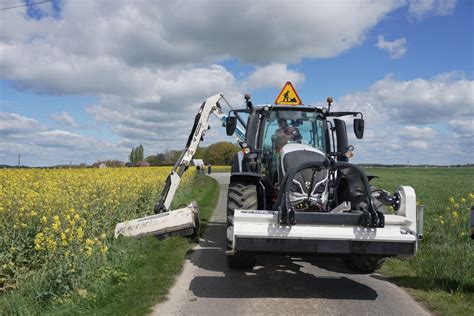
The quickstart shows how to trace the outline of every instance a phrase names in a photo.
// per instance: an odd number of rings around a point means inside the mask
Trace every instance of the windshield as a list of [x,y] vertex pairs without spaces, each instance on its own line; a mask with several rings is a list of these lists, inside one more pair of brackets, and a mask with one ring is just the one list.
[[324,121],[319,117],[317,113],[308,111],[288,110],[275,110],[268,113],[265,119],[264,133],[262,145],[263,153],[268,163],[267,170],[273,181],[277,181],[277,170],[276,168],[281,148],[285,145],[291,143],[299,143],[309,145],[319,149],[326,153],[324,131]]
[[282,147],[288,143],[299,143],[306,144],[319,149],[325,153],[324,130],[324,121],[315,112],[311,112],[290,110],[279,110],[270,112],[267,116],[265,122],[263,144],[263,150],[279,153]]

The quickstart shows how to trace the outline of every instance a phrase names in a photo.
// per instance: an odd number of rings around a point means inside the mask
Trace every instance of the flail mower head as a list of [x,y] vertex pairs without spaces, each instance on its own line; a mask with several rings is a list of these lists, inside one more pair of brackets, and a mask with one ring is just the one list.
[[162,238],[173,236],[179,236],[198,235],[200,223],[199,222],[199,212],[196,201],[194,201],[182,208],[178,209],[172,211],[123,222],[116,225],[114,234],[115,238],[122,236],[140,237],[142,236],[153,235]]

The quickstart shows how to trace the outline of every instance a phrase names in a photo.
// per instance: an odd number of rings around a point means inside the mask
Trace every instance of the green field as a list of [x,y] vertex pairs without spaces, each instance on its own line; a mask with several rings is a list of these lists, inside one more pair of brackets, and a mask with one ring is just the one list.
[[425,303],[430,309],[442,314],[461,315],[474,315],[474,242],[469,237],[469,224],[470,208],[474,201],[474,168],[365,168],[366,173],[381,177],[372,181],[374,185],[392,192],[400,185],[409,185],[415,188],[418,203],[424,205],[424,237],[416,256],[408,260],[391,259],[386,262],[381,271],[385,275],[392,281],[407,289],[411,295]]
[[[410,294],[423,303],[431,310],[441,314],[474,315],[474,243],[469,237],[469,224],[470,208],[474,203],[474,168],[364,168],[367,174],[381,177],[373,180],[371,184],[394,193],[399,185],[409,185],[415,188],[418,204],[424,205],[424,239],[420,242],[418,254],[413,258],[406,260],[391,259],[387,260],[381,271],[389,280],[407,289]],[[230,172],[230,167],[220,166],[214,172]]]

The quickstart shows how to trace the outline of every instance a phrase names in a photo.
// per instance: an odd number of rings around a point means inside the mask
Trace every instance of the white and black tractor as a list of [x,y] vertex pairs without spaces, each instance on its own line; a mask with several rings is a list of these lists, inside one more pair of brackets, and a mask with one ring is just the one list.
[[[364,120],[361,112],[331,112],[332,99],[328,97],[328,107],[276,106],[267,105],[255,107],[248,101],[245,109],[231,111],[227,120],[227,134],[232,135],[239,121],[245,130],[245,140],[242,144],[243,151],[235,155],[228,189],[227,222],[228,264],[232,267],[249,267],[255,264],[256,255],[268,253],[310,255],[330,255],[343,257],[348,267],[358,271],[371,272],[380,267],[386,257],[415,255],[417,248],[417,240],[421,237],[422,225],[417,220],[417,210],[415,193],[412,187],[402,186],[392,197],[388,192],[374,188],[370,183],[373,177],[367,176],[361,168],[349,162],[354,146],[348,145],[345,121],[339,117],[354,116],[353,126],[356,137],[362,139],[364,131]],[[418,219],[423,218],[418,209]],[[244,123],[244,114],[248,119]],[[393,211],[389,215],[387,209]]]
[[[207,99],[200,107],[184,150],[168,177],[160,199],[155,208],[156,215],[119,223],[115,230],[115,236],[132,236],[155,235],[162,236],[195,234],[199,227],[198,207],[194,201],[185,207],[171,211],[170,206],[183,173],[187,170],[199,144],[209,127],[208,119],[212,114],[220,118],[228,136],[236,136],[242,150],[235,155],[231,171],[227,205],[227,249],[226,254],[229,266],[235,268],[248,268],[255,264],[257,255],[268,254],[329,255],[343,257],[350,268],[364,272],[371,272],[380,267],[386,257],[408,257],[416,254],[418,241],[422,234],[422,208],[417,209],[415,192],[412,187],[402,186],[392,195],[385,191],[372,187],[370,181],[373,177],[367,176],[361,168],[349,162],[354,147],[348,144],[345,120],[340,117],[353,117],[353,127],[356,138],[361,139],[364,133],[364,122],[362,112],[331,112],[332,99],[328,98],[328,107],[284,106],[269,105],[253,106],[247,94],[245,109],[233,109],[221,93]],[[228,115],[224,114],[221,103],[226,103],[230,108]]]

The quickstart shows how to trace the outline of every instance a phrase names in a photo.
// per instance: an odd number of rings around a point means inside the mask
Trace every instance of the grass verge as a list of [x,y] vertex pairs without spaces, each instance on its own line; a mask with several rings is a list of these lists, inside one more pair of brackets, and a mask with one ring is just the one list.
[[[60,296],[48,296],[44,294],[54,286],[57,272],[49,273],[47,268],[25,278],[17,289],[0,296],[0,314],[10,315],[15,314],[25,315],[34,314],[69,315],[84,314],[107,315],[134,315],[147,314],[153,305],[165,299],[169,289],[173,283],[177,274],[181,271],[186,253],[195,245],[191,240],[177,237],[161,240],[151,237],[139,239],[129,239],[123,238],[114,242],[111,246],[106,259],[92,257],[81,266],[81,276],[74,285],[75,291],[71,294]],[[217,203],[219,192],[219,187],[216,181],[211,178],[197,175],[192,181],[190,186],[180,188],[176,197],[175,205],[197,201],[200,211],[201,222],[207,223]],[[48,300],[39,300],[38,297],[48,297]]]
[[212,172],[215,173],[230,173],[231,171],[231,166],[221,165],[219,166],[212,166]]
[[415,188],[418,203],[425,205],[424,216],[424,238],[419,244],[419,249],[417,255],[407,260],[388,259],[380,271],[390,281],[404,288],[416,299],[420,301],[436,313],[444,315],[474,315],[474,242],[469,237],[469,223],[470,207],[474,201],[474,168],[367,168],[366,173],[381,177],[372,181],[374,185],[394,192],[399,185],[409,185]]

